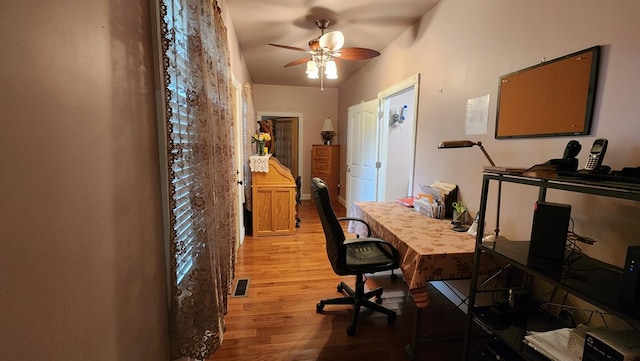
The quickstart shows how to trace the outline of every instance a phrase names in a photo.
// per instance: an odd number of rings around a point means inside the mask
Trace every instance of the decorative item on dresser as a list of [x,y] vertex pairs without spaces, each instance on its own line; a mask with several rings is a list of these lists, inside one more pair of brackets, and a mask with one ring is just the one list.
[[312,145],[311,166],[311,180],[315,177],[319,178],[325,181],[329,191],[331,202],[333,203],[338,201],[339,191],[339,167],[340,145]]
[[331,141],[335,134],[336,133],[331,120],[328,116],[324,122],[323,126],[321,130],[321,134],[325,145],[330,145]]

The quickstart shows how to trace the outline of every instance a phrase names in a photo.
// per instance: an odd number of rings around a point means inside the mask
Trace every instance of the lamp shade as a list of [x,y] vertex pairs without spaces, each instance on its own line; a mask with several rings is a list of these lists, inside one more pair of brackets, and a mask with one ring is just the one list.
[[332,31],[327,33],[326,33],[320,37],[319,42],[320,47],[327,49],[331,51],[337,50],[341,48],[344,44],[345,40],[343,33],[339,31]]
[[444,141],[438,144],[438,149],[459,148],[467,147],[478,146],[485,156],[491,165],[492,166],[496,166],[492,159],[489,155],[480,141],[476,142],[473,142],[469,140],[455,140],[453,141]]
[[444,141],[440,143],[439,142],[438,148],[441,149],[452,148],[471,147],[477,144],[473,142],[468,140],[455,140],[453,141]]
[[323,126],[321,130],[323,132],[335,132],[331,119],[328,117],[327,117],[324,122]]
[[317,79],[319,78],[318,69],[316,64],[315,61],[311,60],[310,59],[307,63],[306,73],[308,77],[309,78],[313,79]]
[[325,73],[327,77],[327,79],[337,79],[338,77],[337,71],[337,67],[335,62],[332,58],[326,63],[325,68]]

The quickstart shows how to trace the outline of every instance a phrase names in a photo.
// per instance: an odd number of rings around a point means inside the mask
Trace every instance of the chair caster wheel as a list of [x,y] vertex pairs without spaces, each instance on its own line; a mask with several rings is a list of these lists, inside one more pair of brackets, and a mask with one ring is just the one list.
[[388,315],[387,320],[388,320],[388,324],[393,324],[396,320],[396,315],[394,314],[390,315]]
[[412,345],[408,345],[404,347],[403,352],[404,357],[408,360],[412,360],[411,361],[415,359],[415,351],[413,346]]
[[399,277],[395,274],[393,272],[391,275],[391,279],[394,280],[395,280]]
[[317,313],[321,313],[323,311],[324,305],[322,303],[318,303],[316,306],[316,311]]
[[349,336],[354,336],[355,334],[355,327],[352,325],[350,325],[346,327],[346,331]]

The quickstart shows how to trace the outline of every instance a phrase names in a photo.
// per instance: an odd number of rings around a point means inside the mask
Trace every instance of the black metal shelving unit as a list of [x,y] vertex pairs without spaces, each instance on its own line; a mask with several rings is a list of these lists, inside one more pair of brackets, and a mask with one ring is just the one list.
[[533,186],[539,189],[538,200],[545,201],[547,190],[552,189],[636,201],[640,201],[640,183],[622,182],[617,179],[602,177],[594,179],[565,176],[550,178],[536,178],[517,175],[485,172],[483,178],[474,261],[470,291],[468,321],[465,348],[465,355],[467,360],[483,359],[470,353],[470,330],[473,323],[478,323],[492,335],[495,343],[507,349],[502,351],[509,353],[509,359],[531,361],[543,361],[547,359],[525,344],[522,340],[528,331],[548,331],[565,327],[561,320],[539,308],[536,303],[532,301],[532,308],[526,312],[519,312],[517,316],[499,313],[493,306],[476,306],[476,298],[479,293],[496,291],[479,289],[478,280],[481,260],[483,256],[489,256],[523,272],[528,282],[532,279],[540,279],[618,317],[640,320],[640,310],[624,303],[618,295],[622,278],[622,269],[582,254],[573,254],[568,250],[565,258],[573,261],[566,264],[557,272],[534,268],[527,263],[529,246],[529,241],[510,241],[498,239],[494,242],[483,242],[484,227],[488,193],[490,184],[503,182]]

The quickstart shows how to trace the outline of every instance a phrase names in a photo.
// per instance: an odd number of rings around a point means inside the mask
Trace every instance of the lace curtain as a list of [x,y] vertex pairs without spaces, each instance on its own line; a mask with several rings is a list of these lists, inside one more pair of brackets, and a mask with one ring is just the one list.
[[275,129],[276,139],[274,153],[275,155],[281,163],[290,169],[292,169],[293,164],[292,157],[292,125],[291,120],[287,121],[276,120],[275,125],[276,123]]
[[222,343],[227,300],[233,275],[234,249],[236,238],[236,191],[232,132],[233,124],[230,97],[230,66],[226,32],[219,9],[213,0],[159,0],[162,20],[162,42],[169,183],[171,298],[170,319],[171,357],[175,359],[182,357],[204,359],[210,356]]

